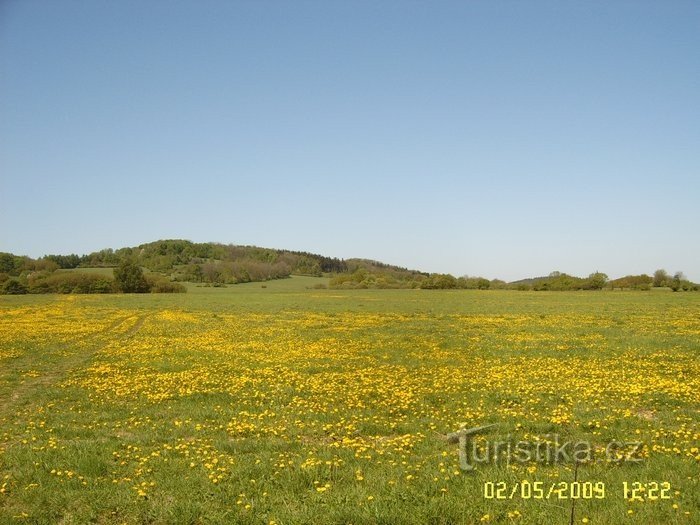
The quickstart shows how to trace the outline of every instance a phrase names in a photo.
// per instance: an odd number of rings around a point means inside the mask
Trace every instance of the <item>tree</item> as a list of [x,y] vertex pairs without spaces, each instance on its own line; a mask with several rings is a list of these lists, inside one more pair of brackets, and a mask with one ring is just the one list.
[[150,291],[150,287],[143,274],[141,267],[134,263],[128,260],[123,260],[118,267],[113,270],[116,284],[119,290],[124,293],[145,293]]
[[670,278],[669,274],[663,269],[659,269],[654,272],[653,279],[653,286],[658,287],[667,286]]
[[682,281],[684,280],[684,276],[682,272],[676,272],[671,280],[670,279],[669,285],[674,292],[676,292],[680,290],[682,286]]
[[608,280],[608,276],[604,273],[599,272],[595,272],[590,274],[587,281],[587,288],[595,290],[603,289]]
[[458,283],[457,279],[453,276],[449,274],[438,274],[436,273],[431,275],[421,283],[421,288],[426,289],[454,289],[458,287]]
[[203,276],[208,282],[212,283],[223,282],[221,278],[220,265],[221,264],[213,262],[209,262],[201,265],[201,271]]
[[10,253],[0,253],[0,272],[8,273],[12,272],[15,268],[15,256]]

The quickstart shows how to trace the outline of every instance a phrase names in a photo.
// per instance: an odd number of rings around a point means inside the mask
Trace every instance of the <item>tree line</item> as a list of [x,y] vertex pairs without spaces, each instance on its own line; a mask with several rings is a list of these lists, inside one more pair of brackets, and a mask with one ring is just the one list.
[[83,255],[71,254],[49,254],[37,259],[0,252],[0,293],[108,293],[123,290],[118,279],[78,272],[70,273],[60,270],[76,270],[84,268],[116,268],[128,262],[148,271],[143,278],[149,284],[136,287],[136,291],[182,291],[184,287],[165,283],[172,282],[193,282],[216,286],[285,278],[293,274],[319,276],[333,272],[347,272],[347,263],[343,260],[300,251],[269,249],[252,246],[240,246],[215,243],[196,243],[186,240],[163,240],[132,247],[121,248],[116,250],[109,248]]
[[[37,259],[0,252],[0,293],[98,293],[155,291],[160,292],[184,291],[179,282],[191,282],[214,286],[281,279],[294,275],[330,276],[329,287],[337,289],[392,288],[449,289],[505,289],[546,291],[621,289],[648,290],[654,287],[667,287],[675,291],[698,291],[698,285],[689,281],[681,272],[671,275],[664,270],[658,270],[652,275],[630,275],[611,281],[606,274],[597,271],[584,278],[556,271],[546,276],[512,282],[475,276],[456,277],[449,274],[422,272],[366,259],[339,259],[306,252],[212,243],[197,243],[178,239],[157,241],[115,250],[106,249],[84,255],[46,255]],[[114,276],[67,271],[82,268],[114,268]],[[128,267],[134,286],[126,283],[122,269]]]
[[606,274],[597,271],[584,278],[555,271],[546,276],[522,280],[508,283],[502,280],[473,276],[456,277],[450,274],[435,273],[431,274],[398,269],[388,270],[379,266],[365,264],[353,271],[335,275],[331,278],[329,286],[336,289],[396,288],[431,289],[471,289],[488,290],[503,289],[527,291],[563,291],[617,289],[640,290],[649,290],[653,287],[667,287],[674,291],[698,291],[700,286],[687,280],[681,271],[671,276],[664,270],[657,270],[652,277],[645,274],[637,275],[629,275],[618,279],[610,280]]
[[45,269],[35,271],[15,277],[0,273],[0,293],[9,295],[54,293],[63,294],[93,294],[116,293],[181,293],[186,292],[186,287],[179,283],[173,282],[164,276],[156,273],[145,274],[140,266],[128,260],[124,260],[112,270],[112,275],[99,273],[92,273],[73,271],[62,271],[56,267],[52,272]]

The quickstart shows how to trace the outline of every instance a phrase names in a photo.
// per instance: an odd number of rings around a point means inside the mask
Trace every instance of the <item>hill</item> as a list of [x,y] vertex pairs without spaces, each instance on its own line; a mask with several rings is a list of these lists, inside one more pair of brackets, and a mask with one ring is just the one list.
[[[384,282],[401,283],[401,287],[408,287],[407,282],[417,276],[428,276],[423,273],[364,259],[340,259],[307,252],[217,243],[213,242],[199,243],[178,239],[169,239],[116,249],[109,248],[83,255],[72,254],[66,255],[49,254],[38,259],[6,253],[0,253],[0,286],[10,280],[13,293],[49,276],[54,280],[60,279],[54,275],[66,270],[83,269],[104,269],[98,274],[104,277],[111,275],[111,269],[128,260],[143,268],[149,273],[165,275],[169,280],[202,283],[215,286],[282,279],[292,275],[307,276],[351,275],[355,278],[362,274],[363,287],[374,287]],[[63,275],[60,280],[65,281],[76,278]],[[364,278],[368,275],[377,276],[375,280]],[[103,285],[100,290],[108,290]],[[98,275],[93,272],[92,279]]]
[[[116,249],[108,248],[85,255],[46,255],[38,259],[0,252],[0,292],[10,293],[85,292],[108,292],[114,290],[110,269],[127,261],[146,270],[154,288],[170,291],[173,287],[167,285],[168,281],[193,282],[213,286],[284,279],[293,275],[330,277],[329,287],[342,289],[369,288],[478,289],[510,289],[544,291],[583,290],[599,290],[605,287],[644,290],[654,286],[664,286],[675,290],[697,290],[698,286],[679,273],[672,277],[663,270],[657,270],[652,278],[646,275],[628,276],[610,281],[607,275],[596,271],[584,279],[556,271],[545,277],[537,277],[506,283],[497,279],[491,280],[481,277],[455,277],[449,274],[429,273],[383,263],[375,260],[358,258],[342,259],[307,252],[208,242],[200,243],[179,239],[169,239]],[[60,275],[60,270],[93,268],[107,270],[99,273],[80,277],[73,275]]]

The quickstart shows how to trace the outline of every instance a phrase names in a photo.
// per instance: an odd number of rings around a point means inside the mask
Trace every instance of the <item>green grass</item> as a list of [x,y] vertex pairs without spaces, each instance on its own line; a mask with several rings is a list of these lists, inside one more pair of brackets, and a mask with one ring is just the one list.
[[294,276],[286,279],[278,279],[269,281],[244,283],[219,287],[208,286],[200,283],[184,283],[188,288],[188,292],[201,293],[236,294],[240,294],[282,292],[302,292],[313,289],[316,286],[327,286],[330,280],[326,277],[298,276]]
[[[328,279],[298,277],[219,288],[191,286],[186,295],[0,296],[0,523],[437,523],[570,523],[571,498],[485,499],[484,482],[504,482],[507,494],[522,480],[544,484],[574,481],[574,463],[478,464],[476,472],[460,472],[457,448],[442,439],[465,422],[471,426],[498,423],[488,435],[492,440],[529,440],[556,432],[562,441],[584,440],[596,448],[595,460],[578,466],[578,481],[605,484],[605,499],[576,499],[574,523],[699,523],[698,445],[700,295],[665,292],[552,292],[388,290],[315,290]],[[600,448],[613,440],[644,442],[643,461],[635,464],[606,462]],[[625,500],[623,482],[669,482],[669,499]]]
[[102,268],[98,267],[90,268],[61,269],[57,270],[58,273],[78,273],[91,274],[106,277],[112,278],[114,274],[113,275],[114,268],[110,267]]

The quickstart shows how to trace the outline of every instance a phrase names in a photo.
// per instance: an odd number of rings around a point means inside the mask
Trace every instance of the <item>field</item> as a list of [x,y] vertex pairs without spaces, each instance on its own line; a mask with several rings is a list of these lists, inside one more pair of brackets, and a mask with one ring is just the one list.
[[[312,289],[319,279],[299,278],[216,289],[191,287],[189,293],[169,295],[39,296],[0,297],[0,523],[120,523],[380,524],[423,523],[615,524],[700,523],[700,462],[698,416],[700,394],[700,294],[664,292],[557,292],[386,290],[343,291]],[[483,454],[493,442],[545,444],[579,442],[590,450],[586,457],[539,456],[519,460],[511,454],[495,454],[471,471],[460,469],[459,446],[446,442],[447,433],[496,422],[474,440]]]

